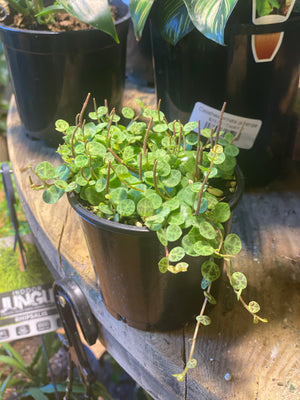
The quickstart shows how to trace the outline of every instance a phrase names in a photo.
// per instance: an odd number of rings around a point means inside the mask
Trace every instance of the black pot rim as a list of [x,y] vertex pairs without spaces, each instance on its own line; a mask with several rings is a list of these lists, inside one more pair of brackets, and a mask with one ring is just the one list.
[[[105,219],[98,216],[85,208],[80,202],[77,195],[73,192],[67,193],[69,202],[73,209],[79,214],[81,218],[96,226],[101,226],[101,228],[107,231],[131,234],[142,235],[154,235],[156,232],[152,231],[145,227],[138,227],[133,225],[129,225],[123,224]],[[230,206],[231,212],[236,207],[241,198],[244,191],[245,186],[245,182],[244,177],[242,171],[238,165],[235,168],[236,179],[237,181],[236,190],[228,202]]]
[[[25,34],[32,35],[41,35],[45,36],[50,35],[50,36],[57,35],[64,35],[69,34],[73,34],[92,31],[98,31],[103,32],[99,29],[95,28],[78,30],[70,31],[49,31],[33,30],[16,28],[9,25],[5,25],[4,23],[0,23],[0,29],[7,31]],[[124,6],[128,7],[127,8],[127,13],[121,18],[114,22],[114,25],[117,26],[121,24],[130,18],[130,14],[129,7],[124,3]]]

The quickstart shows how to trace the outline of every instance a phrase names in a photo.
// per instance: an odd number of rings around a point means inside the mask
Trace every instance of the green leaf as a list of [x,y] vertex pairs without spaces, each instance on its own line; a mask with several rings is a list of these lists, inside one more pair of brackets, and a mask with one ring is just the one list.
[[226,253],[227,254],[231,255],[235,255],[239,253],[240,252],[242,248],[242,244],[240,239],[239,236],[233,233],[226,235],[226,237],[224,243],[224,249]]
[[207,256],[212,255],[215,251],[215,249],[208,243],[204,241],[199,241],[195,243],[193,247],[197,255],[202,256]]
[[66,131],[69,127],[69,123],[64,120],[60,119],[55,122],[55,127],[57,131],[62,132],[66,132]]
[[95,188],[95,190],[100,193],[101,192],[106,188],[106,186],[107,182],[105,178],[102,177],[100,178],[96,181]]
[[226,156],[235,157],[239,154],[239,149],[236,145],[232,144],[225,146],[224,151],[224,152]]
[[54,185],[53,185],[44,191],[42,196],[45,203],[52,204],[56,203],[63,195],[65,193],[64,190],[62,190],[58,188]]
[[110,193],[111,195],[111,199],[114,204],[118,204],[121,200],[125,200],[127,197],[127,193],[126,189],[120,187],[113,190],[112,189]]
[[118,203],[117,208],[118,213],[122,215],[123,216],[129,216],[135,213],[135,204],[133,200],[129,199],[125,199],[123,200],[122,200]]
[[170,174],[167,178],[163,179],[162,178],[162,183],[167,187],[171,188],[176,186],[180,183],[181,179],[182,176],[180,171],[178,170],[171,170]]
[[163,228],[159,229],[156,233],[158,238],[160,242],[163,246],[167,246],[168,245],[168,241],[167,237],[166,232]]
[[203,291],[204,295],[207,299],[209,303],[214,305],[218,303],[217,302],[215,298],[209,293],[205,291],[204,292]]
[[153,128],[153,131],[158,133],[162,133],[168,130],[168,125],[165,123],[158,123],[160,124],[156,124]]
[[204,279],[209,282],[212,282],[216,280],[220,277],[221,273],[220,268],[217,264],[210,260],[208,260],[204,262],[201,267],[201,272]]
[[135,113],[133,109],[129,107],[123,107],[122,110],[122,114],[125,118],[129,119],[133,119],[135,115]]
[[204,221],[200,223],[199,227],[199,231],[201,235],[205,238],[210,240],[215,238],[216,236],[216,232],[214,227],[208,221]]
[[119,41],[111,13],[109,7],[107,0],[99,0],[95,1],[87,0],[58,0],[59,4],[69,13],[80,20],[95,27],[96,28],[108,34],[113,37],[116,42],[119,43]]
[[169,215],[168,222],[171,225],[180,225],[184,223],[184,215],[179,211],[174,211]]
[[65,191],[65,190],[68,186],[67,182],[66,182],[63,180],[56,180],[54,183],[54,184],[56,187]]
[[185,252],[183,248],[179,246],[177,246],[170,251],[169,255],[169,259],[171,262],[175,262],[179,261],[185,256]]
[[247,286],[247,281],[246,277],[243,273],[239,272],[234,272],[231,277],[230,282],[233,288],[238,291],[241,289],[242,290],[246,288]]
[[168,269],[169,263],[169,261],[167,257],[163,257],[159,262],[158,264],[160,272],[162,273],[166,273]]
[[33,400],[48,400],[48,397],[42,392],[40,388],[36,387],[31,387],[28,389],[28,393],[35,399]]
[[189,133],[186,137],[186,143],[193,146],[194,145],[196,145],[198,141],[198,137],[196,133]]
[[145,217],[152,215],[154,211],[154,208],[151,201],[147,198],[143,198],[138,202],[137,207],[137,211],[140,216]]
[[194,121],[192,121],[187,123],[186,123],[183,128],[183,130],[185,133],[193,131],[198,128],[198,122]]
[[249,309],[252,313],[256,313],[260,311],[260,306],[257,302],[253,301],[249,302],[248,307]]
[[223,223],[227,221],[230,218],[231,214],[229,203],[221,202],[217,204],[211,214],[216,221],[219,222]]
[[55,168],[49,162],[45,161],[43,161],[36,166],[35,171],[38,176],[43,180],[46,181],[53,178],[55,175]]
[[192,359],[188,361],[187,364],[187,368],[192,369],[196,367],[197,365],[197,361],[196,359]]
[[175,266],[169,265],[168,270],[170,272],[174,274],[177,274],[181,272],[186,272],[189,266],[186,262],[179,262],[181,263],[177,263]]
[[166,234],[168,241],[173,242],[177,240],[181,237],[182,233],[182,229],[177,225],[168,225],[167,229],[166,230]]
[[141,38],[143,30],[154,0],[130,0],[129,3],[129,7],[134,28],[135,34],[138,40]]
[[34,379],[33,377],[28,370],[27,367],[24,367],[23,363],[16,359],[8,356],[2,355],[0,355],[0,362],[8,365],[15,368],[21,372],[30,379],[32,380]]
[[162,204],[162,198],[155,192],[146,192],[145,195],[145,197],[149,199],[151,201],[152,205],[155,210],[159,208]]
[[206,281],[205,277],[204,279],[203,277],[201,284],[201,289],[205,290],[206,289],[207,289],[210,283],[211,282]]
[[76,166],[80,168],[83,167],[87,166],[89,163],[89,158],[87,156],[83,155],[79,155],[77,156],[76,156],[74,161]]
[[196,318],[196,320],[202,324],[202,325],[206,326],[211,324],[211,318],[209,316],[203,315],[198,315]]
[[102,203],[104,204],[100,204],[99,206],[99,210],[104,214],[108,215],[112,215],[113,213],[112,209],[106,204]]
[[192,21],[195,26],[202,34],[208,38],[213,40],[220,44],[224,44],[224,32],[226,24],[235,6],[236,6],[237,0],[183,0],[188,10],[189,15]]
[[188,14],[187,9],[182,0],[165,0],[160,3],[160,8],[157,14],[158,20],[158,24],[162,37],[167,41],[174,45],[194,28],[194,26]]
[[87,144],[87,149],[91,156],[95,156],[104,155],[106,152],[106,148],[103,144],[98,142],[95,139]]

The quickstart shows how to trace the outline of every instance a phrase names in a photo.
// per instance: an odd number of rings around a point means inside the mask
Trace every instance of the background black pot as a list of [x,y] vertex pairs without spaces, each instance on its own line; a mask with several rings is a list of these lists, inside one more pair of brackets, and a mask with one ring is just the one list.
[[[68,197],[71,205],[81,218],[96,275],[99,280],[99,287],[108,310],[114,317],[123,321],[136,328],[144,330],[169,330],[177,328],[194,318],[200,310],[203,300],[201,289],[201,265],[204,261],[205,257],[187,257],[186,260],[190,265],[187,272],[176,274],[169,273],[161,274],[158,268],[158,262],[164,255],[164,249],[157,238],[156,233],[147,229],[113,222],[98,217],[82,206],[75,194],[71,193]],[[237,169],[238,182],[237,189],[229,203],[232,209],[236,206],[242,194],[244,186],[241,171]],[[230,221],[225,228],[230,230]]]
[[[293,110],[299,79],[300,41],[300,17],[293,14],[286,22],[271,26],[250,24],[249,10],[241,9],[239,3],[227,25],[226,38],[227,46],[223,47],[208,39],[195,29],[182,39],[174,46],[166,42],[161,36],[155,24],[153,17],[151,26],[152,44],[155,68],[155,81],[157,100],[161,99],[161,107],[164,111],[168,120],[178,118],[183,122],[188,122],[196,101],[220,110],[225,100],[227,103],[226,112],[242,117],[262,120],[262,126],[251,150],[241,150],[238,160],[249,184],[265,184],[280,172],[285,160],[292,153],[297,116]],[[254,63],[251,46],[251,36],[254,33],[279,32],[284,30],[284,38],[278,53],[272,62],[262,63]]]
[[151,40],[150,33],[149,21],[147,21],[143,33],[142,37],[139,42],[136,39],[133,28],[132,22],[130,22],[129,26],[127,42],[127,52],[126,73],[128,80],[136,84],[140,85],[154,87],[154,76],[152,58]]
[[56,147],[61,140],[61,135],[55,132],[54,125],[56,120],[60,118],[73,122],[75,116],[81,109],[87,93],[91,92],[96,99],[98,105],[103,105],[106,98],[110,106],[120,106],[124,87],[126,55],[126,41],[130,15],[127,7],[124,3],[121,13],[122,18],[116,21],[115,25],[121,44],[116,43],[110,36],[96,29],[65,32],[55,32],[33,31],[16,29],[0,24],[0,35],[10,73],[12,86],[21,120],[27,134],[31,137],[39,140],[43,140],[52,147]]

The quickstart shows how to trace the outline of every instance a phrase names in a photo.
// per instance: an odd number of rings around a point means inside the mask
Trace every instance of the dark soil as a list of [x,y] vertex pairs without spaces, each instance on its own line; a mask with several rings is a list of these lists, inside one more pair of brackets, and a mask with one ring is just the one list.
[[[18,13],[13,10],[12,9],[3,22],[5,25],[10,26],[21,29],[44,31],[58,32],[63,31],[69,31],[82,30],[93,29],[93,27],[79,20],[68,13],[60,12],[52,15],[51,22],[47,23],[39,23],[34,16],[28,16]],[[112,14],[113,20],[116,21],[121,18],[124,14],[123,10],[120,9],[113,5],[110,5],[110,9]]]

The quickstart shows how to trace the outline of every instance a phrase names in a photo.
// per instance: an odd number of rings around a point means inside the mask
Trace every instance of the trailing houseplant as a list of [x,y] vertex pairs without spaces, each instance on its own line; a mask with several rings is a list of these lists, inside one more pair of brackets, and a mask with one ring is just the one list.
[[[197,293],[200,298],[200,285],[203,292],[203,304],[197,322],[188,363],[184,372],[175,376],[182,381],[188,369],[196,365],[193,355],[195,343],[200,325],[209,325],[210,317],[204,314],[207,303],[217,303],[211,292],[212,284],[220,277],[222,264],[238,299],[253,316],[255,323],[266,320],[258,316],[259,306],[254,300],[247,304],[240,295],[247,285],[246,277],[240,272],[233,272],[232,259],[241,251],[241,240],[236,234],[227,232],[230,227],[223,225],[230,221],[231,213],[228,198],[236,191],[239,183],[235,178],[239,175],[236,163],[236,156],[239,150],[234,143],[239,136],[221,130],[224,104],[217,129],[201,129],[200,122],[190,122],[184,125],[179,121],[168,122],[160,109],[152,110],[138,100],[140,111],[137,115],[129,106],[122,109],[123,117],[130,121],[126,128],[113,108],[110,113],[106,106],[97,107],[94,100],[94,111],[89,114],[91,122],[85,122],[84,113],[89,99],[89,95],[80,113],[76,117],[75,125],[71,126],[64,120],[56,121],[56,129],[63,134],[64,142],[57,150],[64,162],[55,167],[46,160],[30,169],[38,180],[30,183],[33,190],[43,190],[43,200],[47,203],[55,203],[67,192],[72,205],[86,221],[93,218],[92,224],[97,225],[96,218],[108,226],[103,237],[109,236],[101,257],[112,248],[113,258],[121,251],[125,259],[132,249],[127,246],[127,237],[132,230],[134,235],[154,233],[158,243],[150,242],[149,247],[160,247],[162,256],[157,260],[157,266],[147,263],[147,255],[140,250],[134,255],[139,258],[143,255],[139,268],[159,270],[161,276],[186,276],[193,268],[200,277]],[[109,232],[114,232],[121,228],[121,242],[116,247],[110,240]],[[139,278],[136,285],[129,289],[134,292],[141,286],[146,293],[149,275],[145,279]],[[105,276],[113,268],[111,259],[104,265],[105,273],[100,277],[101,287],[105,284]],[[125,268],[121,265],[121,284],[126,285]],[[175,309],[173,301],[181,295],[176,291],[173,299],[167,299]],[[94,225],[91,237],[91,242],[98,234]],[[76,202],[87,212],[76,209]],[[188,298],[189,287],[182,289]],[[150,293],[159,282],[150,285]],[[155,300],[151,299],[150,306],[155,307]],[[133,273],[129,273],[129,279],[134,279]],[[122,302],[127,301],[119,292]],[[95,251],[102,253],[98,246]],[[133,302],[139,303],[136,297]],[[114,280],[120,279],[114,275]],[[178,301],[184,302],[184,297]]]

